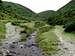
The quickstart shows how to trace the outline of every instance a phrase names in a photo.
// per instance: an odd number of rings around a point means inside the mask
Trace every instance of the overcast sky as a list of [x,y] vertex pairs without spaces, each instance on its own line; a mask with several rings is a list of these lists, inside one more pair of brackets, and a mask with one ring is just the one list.
[[71,1],[72,0],[4,0],[2,1],[7,1],[17,3],[29,8],[30,9],[33,11],[37,13],[48,10],[52,10],[57,11],[57,10],[65,5]]

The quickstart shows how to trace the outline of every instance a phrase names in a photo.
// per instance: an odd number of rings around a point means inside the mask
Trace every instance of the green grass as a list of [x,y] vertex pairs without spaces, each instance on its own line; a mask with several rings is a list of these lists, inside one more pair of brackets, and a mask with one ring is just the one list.
[[21,39],[18,41],[22,42],[25,41],[27,37],[30,33],[34,31],[34,22],[28,22],[24,23],[20,23],[19,26],[24,29],[21,31]]
[[1,44],[1,40],[5,38],[5,23],[1,22],[0,23],[0,46]]
[[1,22],[0,23],[0,33],[4,33],[5,31],[5,24]]
[[19,25],[23,26],[27,26],[29,28],[33,28],[34,26],[34,22],[28,22],[26,23],[22,23]]
[[22,32],[20,40],[18,41],[21,42],[25,41],[27,37],[26,38],[27,34],[23,33]]
[[70,33],[64,32],[64,36],[68,39],[70,39],[70,41],[75,43],[75,32]]
[[58,45],[58,40],[56,35],[50,30],[50,31],[40,34],[36,39],[36,41],[39,45],[41,49],[42,47],[42,50],[46,53],[50,55],[50,54],[54,54],[55,53],[59,50]]
[[62,34],[63,38],[68,40],[74,43],[75,43],[75,32],[64,32],[64,28],[61,26],[56,26],[55,28],[59,29],[56,31],[58,31]]

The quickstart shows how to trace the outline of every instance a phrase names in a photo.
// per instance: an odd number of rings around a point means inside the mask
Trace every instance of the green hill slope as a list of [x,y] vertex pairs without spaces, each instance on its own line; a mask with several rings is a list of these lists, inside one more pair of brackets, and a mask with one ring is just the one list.
[[66,16],[67,17],[71,17],[72,16],[73,17],[75,13],[75,0],[73,0],[65,6],[58,10],[57,12],[61,13],[61,14]]
[[[2,17],[4,17],[5,14],[7,17],[11,17],[19,19],[23,19],[29,17],[33,17],[31,16],[36,14],[35,13],[29,9],[25,7],[15,3],[8,2],[2,1],[4,2],[0,3],[0,16]],[[3,13],[3,16],[2,15]]]
[[59,17],[66,18],[70,18],[74,17],[75,13],[75,0],[73,0],[66,5],[57,11],[56,12],[52,11],[46,11],[39,13],[39,16],[42,17],[46,18],[46,19],[50,17],[51,16],[56,16],[54,15],[59,14]]
[[[49,17],[50,18],[54,19],[55,18],[60,19],[61,18],[60,22],[62,19],[63,21],[68,20],[72,20],[75,18],[74,14],[75,16],[75,0],[73,0],[66,5],[57,11],[46,11],[39,13],[40,18],[41,17],[44,17],[46,21]],[[73,18],[73,19],[72,19],[72,18]]]
[[49,18],[49,16],[53,16],[55,13],[55,11],[47,10],[49,11],[45,11],[38,14],[39,18],[40,17],[45,19],[41,19],[44,20]]

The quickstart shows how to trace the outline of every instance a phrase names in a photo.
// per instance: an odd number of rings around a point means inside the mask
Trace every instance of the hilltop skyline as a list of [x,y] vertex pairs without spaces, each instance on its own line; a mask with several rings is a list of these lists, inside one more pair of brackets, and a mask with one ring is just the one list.
[[36,13],[40,13],[40,12],[48,10],[52,10],[56,11],[71,1],[72,0],[60,0],[62,1],[58,0],[2,0],[5,1],[12,2],[20,4],[30,9]]

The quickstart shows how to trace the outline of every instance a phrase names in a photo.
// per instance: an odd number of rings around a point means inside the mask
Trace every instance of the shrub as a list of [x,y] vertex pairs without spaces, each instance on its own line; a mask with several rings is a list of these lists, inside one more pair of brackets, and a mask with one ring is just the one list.
[[54,27],[51,26],[43,26],[45,27],[40,27],[39,30],[40,33],[43,33],[48,31]]
[[35,23],[34,27],[38,28],[44,26],[46,24],[43,22],[35,22]]
[[72,22],[68,22],[67,24],[65,24],[64,28],[65,26],[65,32],[71,32],[75,31],[75,21],[70,21]]

